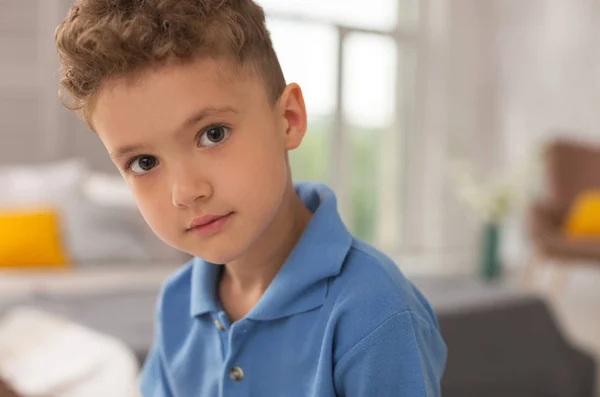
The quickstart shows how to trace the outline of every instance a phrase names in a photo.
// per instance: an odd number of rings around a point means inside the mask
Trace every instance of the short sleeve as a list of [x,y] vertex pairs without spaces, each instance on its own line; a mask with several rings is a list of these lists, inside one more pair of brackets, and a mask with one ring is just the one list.
[[441,379],[446,361],[447,351],[439,330],[436,325],[414,312],[406,311],[391,316],[358,343],[341,358],[335,366],[334,379],[338,396],[350,397],[367,396],[389,397],[393,396],[428,397],[439,397]]

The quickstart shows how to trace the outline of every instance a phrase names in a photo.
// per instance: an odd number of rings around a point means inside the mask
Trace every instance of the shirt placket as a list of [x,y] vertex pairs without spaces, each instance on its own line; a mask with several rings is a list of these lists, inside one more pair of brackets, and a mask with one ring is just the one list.
[[224,365],[222,369],[221,382],[221,397],[250,397],[249,372],[248,364],[240,353],[242,347],[245,342],[249,325],[247,320],[243,319],[230,326],[225,313],[219,317],[219,321],[223,325],[223,329],[221,338],[224,351]]

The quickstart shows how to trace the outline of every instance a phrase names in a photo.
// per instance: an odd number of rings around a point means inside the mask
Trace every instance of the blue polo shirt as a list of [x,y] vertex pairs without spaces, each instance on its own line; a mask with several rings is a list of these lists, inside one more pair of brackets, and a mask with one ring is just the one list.
[[394,396],[431,397],[440,395],[440,381],[446,361],[446,347],[441,337],[435,315],[425,298],[403,275],[392,261],[374,248],[352,237],[343,224],[337,211],[335,196],[329,188],[319,184],[297,184],[295,190],[314,215],[293,251],[256,305],[243,319],[231,324],[219,303],[217,285],[221,267],[196,258],[166,282],[158,300],[154,342],[141,375],[142,397],[322,397],[345,396],[376,397]]

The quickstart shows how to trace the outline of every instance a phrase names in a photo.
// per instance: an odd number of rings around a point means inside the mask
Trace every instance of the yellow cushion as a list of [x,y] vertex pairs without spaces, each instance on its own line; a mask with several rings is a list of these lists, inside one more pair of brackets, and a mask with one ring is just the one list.
[[26,209],[8,211],[0,211],[0,267],[23,268],[37,267],[54,268],[64,267],[69,263],[63,250],[60,235],[58,217],[53,210]]
[[567,236],[575,238],[600,236],[600,190],[585,191],[577,197],[570,210],[566,221],[564,231]]

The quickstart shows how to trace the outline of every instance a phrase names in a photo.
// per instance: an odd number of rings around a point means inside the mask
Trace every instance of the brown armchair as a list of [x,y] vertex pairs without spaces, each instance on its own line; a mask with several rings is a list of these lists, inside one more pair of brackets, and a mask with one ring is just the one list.
[[564,140],[556,140],[547,147],[545,168],[548,187],[548,193],[543,201],[537,202],[532,205],[529,212],[529,233],[533,247],[533,254],[525,270],[524,281],[528,284],[532,283],[537,269],[543,262],[552,262],[557,265],[550,285],[553,293],[559,293],[564,287],[567,278],[566,267],[577,263],[592,264],[600,265],[600,238],[576,239],[568,239],[563,236],[562,228],[571,205],[579,193],[588,189],[600,189],[600,147],[593,147],[588,144]]

